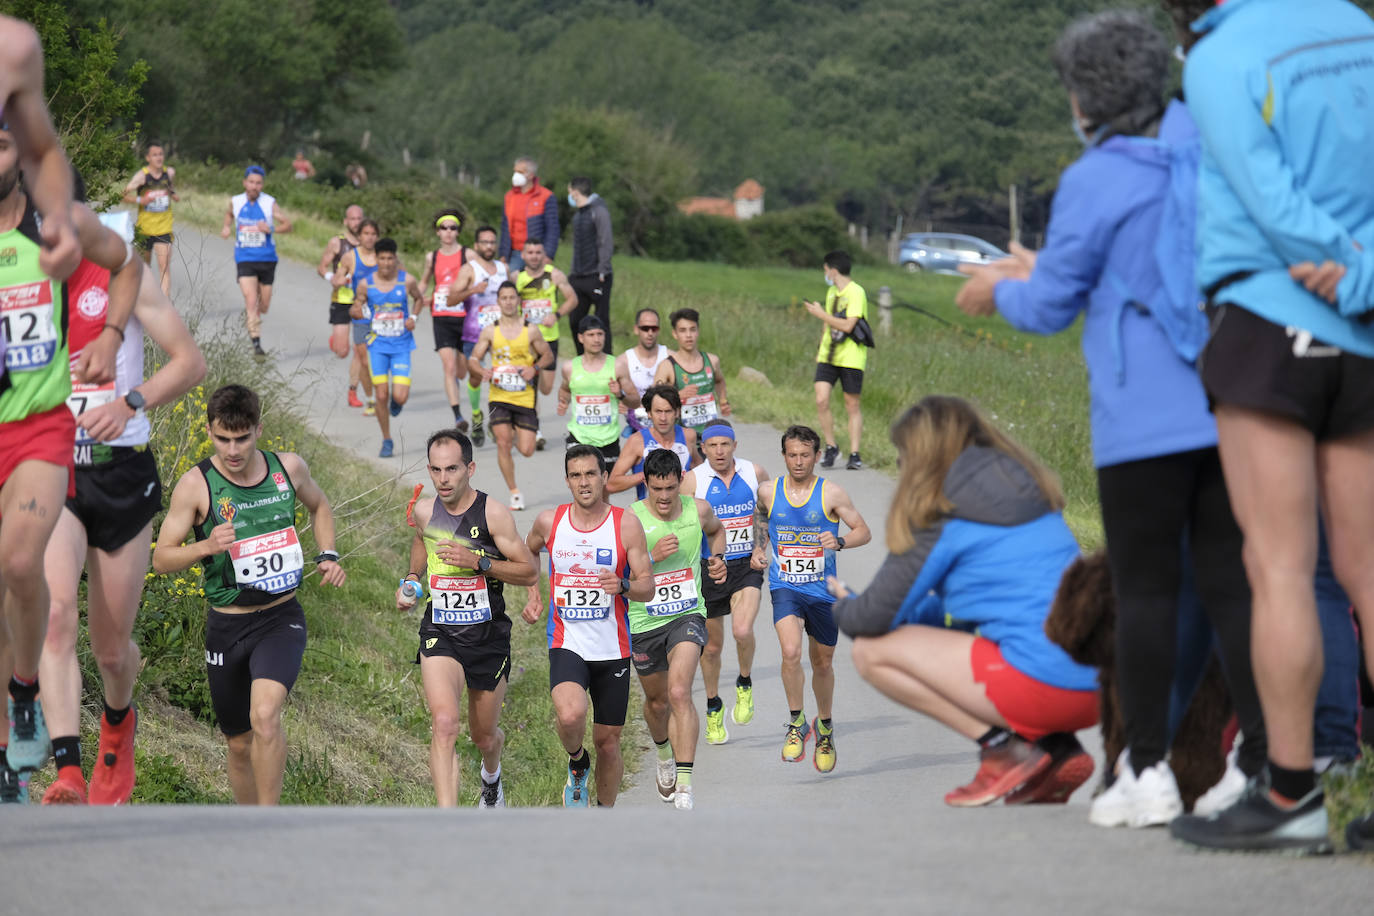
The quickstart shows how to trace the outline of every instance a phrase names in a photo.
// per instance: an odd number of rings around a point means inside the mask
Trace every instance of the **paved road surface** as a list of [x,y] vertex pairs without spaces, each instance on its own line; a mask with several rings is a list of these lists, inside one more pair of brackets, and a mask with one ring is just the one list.
[[[58,913],[94,903],[102,913],[355,912],[706,912],[1215,913],[1367,912],[1374,897],[1374,865],[1355,857],[1311,861],[1192,853],[1173,844],[1162,831],[1106,831],[1086,824],[1087,786],[1067,806],[954,810],[941,803],[942,794],[972,776],[976,759],[969,742],[891,704],[858,679],[840,642],[835,705],[839,765],[830,776],[779,760],[786,705],[778,676],[780,658],[764,599],[754,673],[757,715],[750,727],[733,726],[727,746],[699,746],[694,779],[698,810],[684,815],[658,802],[649,761],[615,813],[524,809],[486,817],[477,811],[143,807],[124,810],[10,810],[0,839],[0,913]],[[413,399],[393,426],[398,458],[379,460],[376,422],[345,406],[346,364],[327,353],[326,288],[309,267],[283,262],[262,339],[275,358],[295,370],[310,421],[333,441],[407,480],[425,482],[423,447],[428,433],[451,422],[426,316],[419,324]],[[205,327],[242,320],[227,242],[180,230],[173,287],[204,289]],[[516,518],[526,528],[538,509],[566,500],[559,448],[517,461],[517,474],[531,509]],[[871,526],[881,529],[893,481],[875,472],[837,472]],[[781,472],[776,430],[746,423],[740,429],[740,454]],[[841,555],[841,576],[862,587],[882,559],[880,545]],[[477,487],[504,495],[491,443],[478,452]],[[721,683],[728,703],[737,667],[728,635]],[[563,424],[546,398],[540,408],[552,444]],[[883,419],[870,418],[872,435],[882,435]]]

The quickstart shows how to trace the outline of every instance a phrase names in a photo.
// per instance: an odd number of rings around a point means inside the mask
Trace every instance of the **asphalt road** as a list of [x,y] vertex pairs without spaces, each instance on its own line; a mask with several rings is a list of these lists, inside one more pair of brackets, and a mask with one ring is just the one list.
[[[1374,897],[1374,866],[1368,858],[1346,856],[1316,860],[1193,853],[1173,843],[1163,831],[1102,830],[1086,823],[1089,783],[1065,806],[955,810],[942,804],[942,794],[972,777],[977,758],[969,742],[887,701],[857,678],[841,640],[835,702],[838,767],[824,777],[810,765],[779,761],[786,707],[779,679],[779,654],[765,597],[754,674],[757,715],[721,746],[699,745],[695,767],[696,811],[683,814],[657,801],[650,760],[615,812],[514,809],[500,812],[352,808],[263,810],[148,806],[126,809],[7,809],[0,834],[0,913],[62,913],[93,905],[106,914],[206,913],[445,912],[475,909],[506,912],[1011,913],[1367,913]],[[264,322],[263,343],[295,381],[311,422],[333,441],[408,481],[426,482],[422,449],[429,432],[451,423],[427,316],[419,324],[412,400],[394,424],[397,458],[379,460],[377,423],[345,405],[346,364],[327,353],[326,287],[309,266],[283,262],[278,269],[273,308]],[[173,286],[179,306],[204,301],[203,327],[242,322],[228,243],[180,229]],[[516,516],[524,530],[539,509],[567,500],[558,444],[564,424],[544,398],[540,410],[552,448],[516,465],[529,510]],[[875,471],[833,471],[871,526],[880,531],[894,482]],[[739,427],[739,454],[781,471],[777,430],[746,422]],[[868,581],[884,555],[877,544],[841,554],[841,576],[859,588]],[[476,486],[501,497],[505,493],[491,443],[477,453]],[[737,665],[728,634],[721,680],[728,706]],[[879,436],[888,418],[873,417],[868,430]],[[737,402],[738,419],[748,420],[749,405]],[[1101,757],[1095,734],[1084,741]]]

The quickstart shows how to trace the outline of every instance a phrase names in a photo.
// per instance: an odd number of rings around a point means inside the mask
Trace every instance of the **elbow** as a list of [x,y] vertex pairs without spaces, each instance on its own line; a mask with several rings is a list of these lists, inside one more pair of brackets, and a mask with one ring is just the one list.
[[153,572],[159,575],[166,575],[174,571],[166,559],[166,552],[160,549],[154,549],[152,556],[151,565]]

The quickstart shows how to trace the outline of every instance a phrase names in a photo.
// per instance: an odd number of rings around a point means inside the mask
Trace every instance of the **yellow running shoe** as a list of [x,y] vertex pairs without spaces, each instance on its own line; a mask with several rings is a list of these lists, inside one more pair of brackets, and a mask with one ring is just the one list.
[[725,723],[724,709],[723,705],[713,711],[708,709],[706,716],[706,740],[709,745],[723,745],[728,741],[729,735]]
[[804,719],[800,722],[789,722],[786,727],[786,735],[781,758],[786,762],[798,762],[804,759],[806,742],[811,730],[808,724]]
[[743,687],[736,685],[736,703],[732,709],[732,720],[739,725],[746,725],[751,722],[754,714],[754,706],[752,696],[752,687]]
[[817,718],[814,723],[816,738],[813,755],[813,762],[816,770],[822,773],[829,773],[835,768],[837,757],[833,737],[833,729],[829,732],[822,731]]

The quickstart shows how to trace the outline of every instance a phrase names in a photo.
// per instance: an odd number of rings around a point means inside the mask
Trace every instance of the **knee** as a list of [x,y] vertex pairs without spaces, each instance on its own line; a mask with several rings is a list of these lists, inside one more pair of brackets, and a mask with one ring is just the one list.
[[76,597],[72,595],[60,595],[53,593],[50,599],[50,611],[44,646],[45,652],[70,653],[75,649],[78,627],[78,613]]
[[714,663],[719,663],[722,654],[723,644],[723,633],[720,638],[710,638],[703,650],[703,660]]
[[815,393],[815,402],[818,410],[824,413],[829,411],[829,393],[823,394],[819,391]]
[[494,752],[501,747],[502,739],[502,734],[499,728],[494,728],[489,732],[478,734],[472,736],[473,743],[480,753],[487,754]]
[[131,665],[135,665],[138,657],[138,649],[130,639],[123,642],[110,646],[93,645],[93,652],[97,665],[102,672],[118,676],[126,673]]
[[281,705],[273,701],[255,702],[250,709],[250,722],[253,735],[263,740],[273,740],[281,735]]
[[823,677],[833,674],[833,656],[827,655],[812,654],[811,659],[811,666],[814,677]]
[[450,743],[455,742],[461,727],[461,721],[459,713],[456,709],[435,710],[432,714],[432,734],[435,739]]
[[742,617],[737,615],[732,618],[732,635],[736,643],[745,643],[746,645],[752,643],[754,637],[752,627],[749,623],[746,623]]
[[585,710],[569,707],[556,709],[556,716],[559,729],[565,731],[572,731],[585,726]]
[[228,752],[231,762],[247,766],[251,761],[251,752],[254,733],[250,731],[237,735],[226,737]]
[[801,655],[801,649],[800,645],[793,646],[783,645],[781,648],[781,660],[783,665],[787,667],[794,667],[800,665]]
[[868,679],[877,663],[876,639],[872,637],[856,637],[853,642],[851,657],[856,670],[863,678]]
[[617,758],[620,752],[620,734],[616,733],[599,735],[593,740],[599,764]]
[[651,698],[646,698],[644,705],[646,712],[656,717],[660,717],[666,714],[668,707],[668,696],[664,695]]
[[397,404],[404,404],[408,399],[411,388],[407,385],[395,385],[391,393],[391,397]]
[[28,538],[22,543],[11,544],[0,557],[0,581],[4,582],[6,588],[20,593],[26,596],[44,580],[43,544],[35,543],[36,538]]
[[686,684],[676,684],[670,685],[668,697],[669,705],[675,708],[680,708],[691,705],[691,690],[690,683]]

